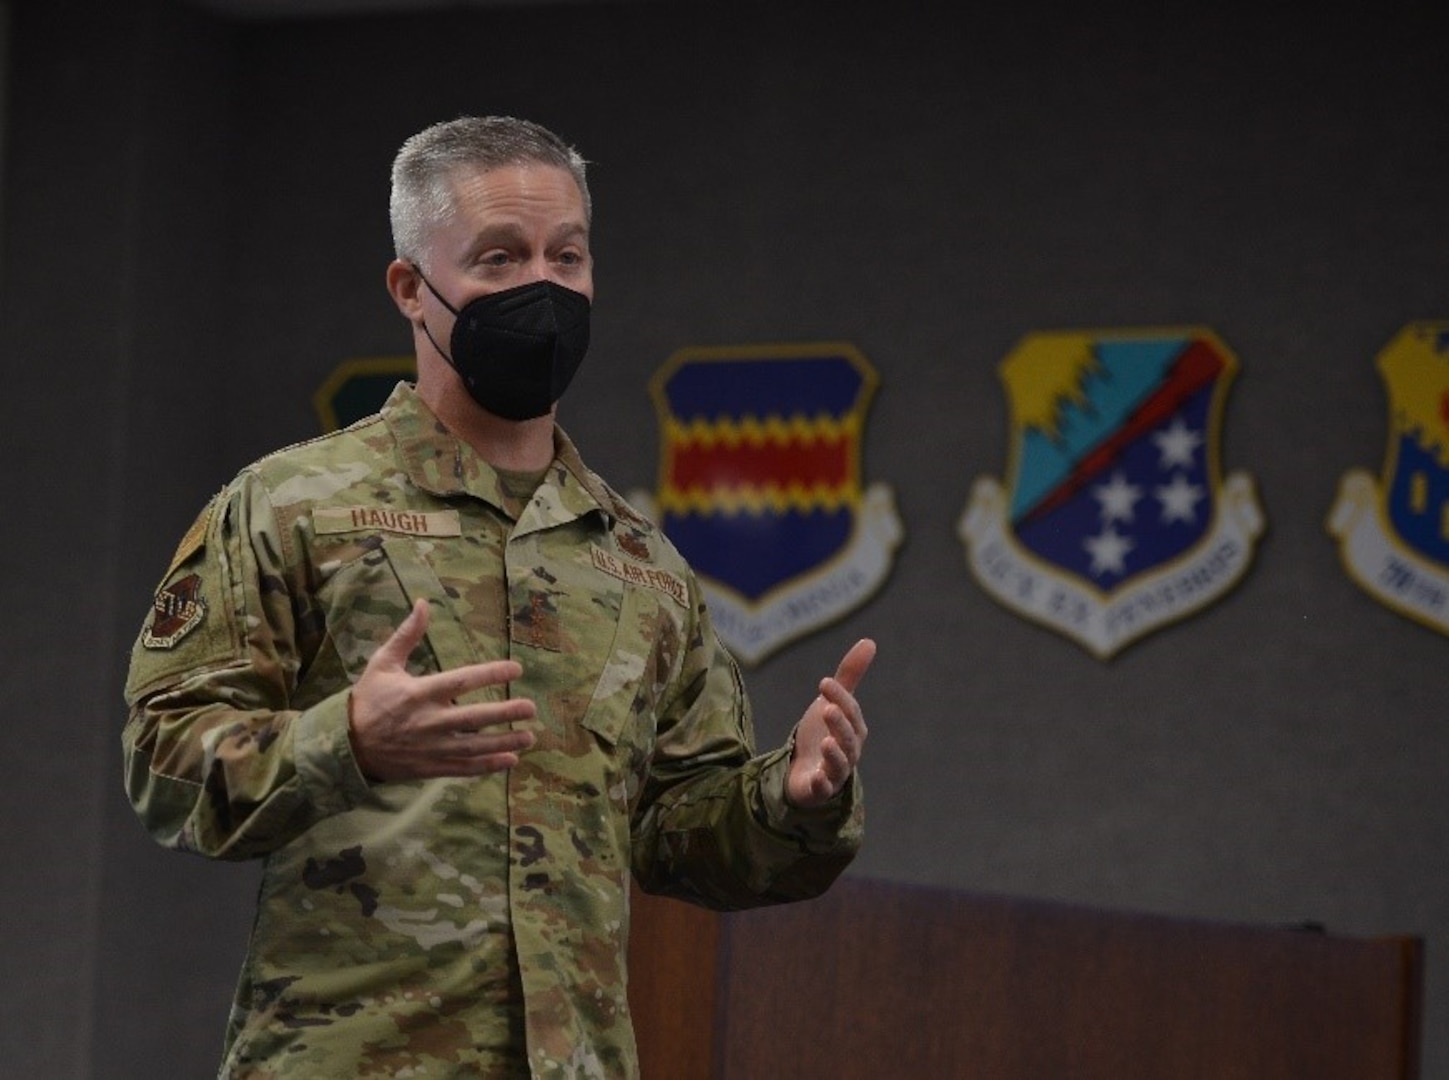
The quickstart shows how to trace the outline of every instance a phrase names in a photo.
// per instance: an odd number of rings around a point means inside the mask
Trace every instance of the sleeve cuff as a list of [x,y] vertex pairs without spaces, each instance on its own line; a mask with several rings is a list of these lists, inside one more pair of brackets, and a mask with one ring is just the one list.
[[792,837],[813,852],[835,851],[844,846],[855,847],[859,842],[862,802],[858,770],[854,771],[847,782],[831,799],[817,807],[797,808],[788,803],[785,792],[793,745],[793,735],[790,743],[766,757],[760,775],[760,795],[765,826],[774,832]]
[[359,768],[352,750],[347,712],[348,690],[334,695],[295,717],[294,752],[298,776],[310,804],[323,816],[349,810],[371,799],[371,786]]

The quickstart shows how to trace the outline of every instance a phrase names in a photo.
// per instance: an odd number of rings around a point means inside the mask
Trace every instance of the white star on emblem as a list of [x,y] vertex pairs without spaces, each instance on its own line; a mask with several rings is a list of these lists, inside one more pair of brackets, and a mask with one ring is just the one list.
[[1183,474],[1177,472],[1169,485],[1157,487],[1154,492],[1162,507],[1161,520],[1164,523],[1179,521],[1190,523],[1195,520],[1195,505],[1204,495],[1203,489],[1198,485],[1189,483]]
[[1101,505],[1101,517],[1104,522],[1121,521],[1129,522],[1133,520],[1133,506],[1142,493],[1142,489],[1127,482],[1121,471],[1114,473],[1110,483],[1095,487],[1093,494]]
[[1203,443],[1202,435],[1187,426],[1182,417],[1178,416],[1174,420],[1170,429],[1156,433],[1153,439],[1161,453],[1160,469],[1167,470],[1177,466],[1188,468],[1192,466],[1196,449]]
[[1085,547],[1092,557],[1090,571],[1095,576],[1103,576],[1109,573],[1123,574],[1125,570],[1125,556],[1135,545],[1131,540],[1116,533],[1115,529],[1109,527],[1101,534],[1083,541]]

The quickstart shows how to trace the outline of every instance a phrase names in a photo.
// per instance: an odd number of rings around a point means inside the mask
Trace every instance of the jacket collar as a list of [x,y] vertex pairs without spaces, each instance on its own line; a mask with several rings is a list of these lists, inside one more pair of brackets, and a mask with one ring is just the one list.
[[[505,502],[496,470],[472,448],[449,430],[426,406],[412,385],[403,381],[395,388],[380,412],[393,437],[401,464],[411,482],[420,489],[440,497],[472,496],[504,511]],[[554,457],[534,499],[519,523],[521,527],[533,515],[543,515],[532,523],[538,527],[559,523],[592,513],[600,513],[612,527],[615,501],[602,481],[585,466],[575,446],[562,429],[554,425]]]

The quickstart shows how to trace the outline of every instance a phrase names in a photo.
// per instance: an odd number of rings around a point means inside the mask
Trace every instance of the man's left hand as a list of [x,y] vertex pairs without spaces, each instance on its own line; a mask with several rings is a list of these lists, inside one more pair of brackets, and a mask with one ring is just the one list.
[[786,797],[789,804],[797,808],[817,807],[834,797],[849,779],[861,758],[867,734],[863,713],[854,693],[875,657],[876,645],[871,639],[861,639],[846,653],[834,676],[822,679],[817,697],[806,711],[797,728],[793,754],[786,782]]

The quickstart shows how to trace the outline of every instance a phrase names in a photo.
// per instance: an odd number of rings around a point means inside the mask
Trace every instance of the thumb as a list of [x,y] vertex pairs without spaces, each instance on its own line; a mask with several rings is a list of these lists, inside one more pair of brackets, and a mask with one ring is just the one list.
[[848,692],[854,693],[857,687],[874,660],[876,653],[876,643],[870,639],[861,639],[846,653],[836,671],[835,678]]
[[426,600],[415,600],[411,610],[385,642],[375,652],[368,666],[376,666],[401,669],[406,665],[407,659],[414,649],[422,640],[429,623],[429,608]]

